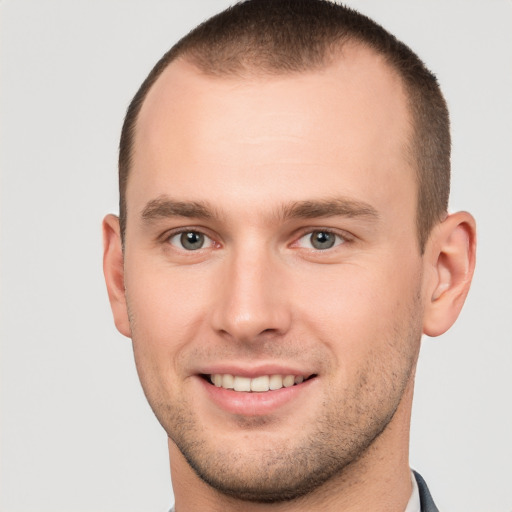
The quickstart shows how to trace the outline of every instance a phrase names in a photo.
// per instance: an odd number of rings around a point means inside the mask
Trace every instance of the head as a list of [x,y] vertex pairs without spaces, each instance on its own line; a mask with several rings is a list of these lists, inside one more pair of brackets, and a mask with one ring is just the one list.
[[351,484],[370,471],[390,471],[407,460],[407,438],[415,367],[422,333],[440,335],[455,321],[466,295],[474,263],[474,223],[468,213],[446,215],[449,177],[449,141],[447,108],[434,78],[410,50],[370,20],[348,9],[324,1],[258,1],[240,4],[210,20],[185,37],[156,65],[130,105],[123,129],[120,152],[121,221],[110,215],[104,222],[106,279],[117,328],[132,339],[137,369],[149,403],[168,435],[174,477],[185,474],[218,493],[247,501],[281,502],[317,492],[333,482]]

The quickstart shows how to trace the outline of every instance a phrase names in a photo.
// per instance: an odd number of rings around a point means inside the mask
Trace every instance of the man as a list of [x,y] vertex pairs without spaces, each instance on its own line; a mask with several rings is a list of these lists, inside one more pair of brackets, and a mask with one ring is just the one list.
[[116,327],[132,340],[137,370],[148,401],[167,434],[177,512],[205,510],[437,511],[424,481],[408,467],[408,439],[415,370],[422,335],[439,336],[454,323],[468,292],[475,262],[475,222],[466,211],[448,215],[450,139],[446,106],[436,81],[415,54],[372,21],[349,9],[321,0],[254,0],[239,4],[205,22],[174,46],[153,69],[128,108],[120,144],[120,217],[109,215],[104,220],[104,269]]

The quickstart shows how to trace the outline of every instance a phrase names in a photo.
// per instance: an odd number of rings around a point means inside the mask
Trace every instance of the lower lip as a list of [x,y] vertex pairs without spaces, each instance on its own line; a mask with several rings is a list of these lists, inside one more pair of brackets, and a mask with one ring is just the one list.
[[291,403],[309,389],[317,379],[316,377],[290,387],[264,392],[236,392],[236,391],[214,386],[201,377],[198,377],[204,389],[213,403],[226,412],[237,415],[252,416],[258,416],[270,414]]

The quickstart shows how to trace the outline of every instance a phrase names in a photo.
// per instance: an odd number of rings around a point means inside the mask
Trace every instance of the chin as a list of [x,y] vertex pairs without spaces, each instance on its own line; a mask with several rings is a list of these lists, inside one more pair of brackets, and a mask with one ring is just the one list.
[[[214,430],[193,427],[190,422],[173,421],[174,427],[181,425],[178,429],[169,429],[170,437],[197,476],[212,488],[224,495],[243,501],[259,503],[275,503],[295,500],[312,493],[331,481],[340,481],[354,469],[354,465],[387,427],[393,416],[395,407],[391,412],[365,428],[361,425],[341,426],[340,419],[326,416],[307,432],[305,424],[295,429],[296,435],[283,435],[278,429],[252,433],[249,428],[241,436],[225,435],[216,435]],[[189,428],[182,428],[188,422]],[[251,443],[246,441],[252,437]]]

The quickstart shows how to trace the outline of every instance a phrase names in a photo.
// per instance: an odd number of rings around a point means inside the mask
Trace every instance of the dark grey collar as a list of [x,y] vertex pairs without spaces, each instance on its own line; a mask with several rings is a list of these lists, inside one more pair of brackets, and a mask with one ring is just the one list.
[[418,486],[420,498],[421,508],[421,512],[439,512],[439,510],[435,504],[430,493],[426,483],[424,479],[415,471],[413,471]]

